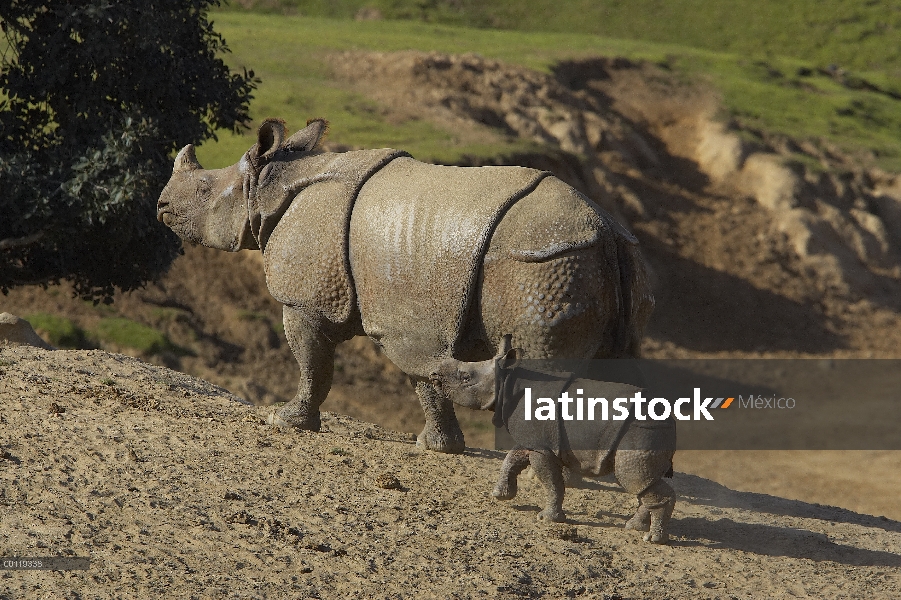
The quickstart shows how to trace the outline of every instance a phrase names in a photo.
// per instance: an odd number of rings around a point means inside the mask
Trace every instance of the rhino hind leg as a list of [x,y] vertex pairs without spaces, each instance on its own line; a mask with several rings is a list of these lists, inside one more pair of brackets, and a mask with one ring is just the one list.
[[626,529],[646,532],[650,530],[651,520],[650,512],[647,505],[639,501],[639,506],[632,518],[623,526]]
[[319,408],[328,394],[332,383],[334,367],[335,337],[325,334],[323,323],[319,323],[303,311],[286,305],[283,311],[283,319],[287,340],[299,367],[300,373],[298,389],[294,398],[268,417],[269,423],[282,427],[292,427],[303,430],[319,431],[321,425]]
[[500,476],[492,493],[493,497],[499,500],[509,500],[515,497],[518,490],[517,479],[519,475],[529,464],[529,458],[530,450],[518,447],[509,451],[505,458],[501,468]]
[[[660,544],[666,543],[668,538],[666,530],[675,504],[675,492],[662,478],[672,466],[673,451],[663,450],[628,450],[618,449],[615,456],[615,474],[618,481],[627,492],[637,495],[639,502],[639,506],[635,514],[625,525],[626,529],[647,532],[644,537],[645,541]],[[620,443],[622,445],[636,445],[636,437],[641,435],[643,430],[631,429]],[[663,445],[670,444],[675,447],[675,440],[670,438],[671,432],[667,430],[656,430],[651,434],[661,437]],[[648,444],[647,439],[642,444]]]
[[529,454],[529,462],[534,472],[546,490],[546,507],[536,516],[540,520],[555,522],[565,522],[565,515],[562,509],[565,490],[565,483],[562,470],[562,466],[559,461],[552,453],[532,450]]
[[437,386],[426,380],[420,380],[410,378],[425,414],[426,422],[423,430],[417,438],[417,446],[426,449],[449,454],[460,454],[465,450],[464,436],[456,417],[452,403],[445,393]]

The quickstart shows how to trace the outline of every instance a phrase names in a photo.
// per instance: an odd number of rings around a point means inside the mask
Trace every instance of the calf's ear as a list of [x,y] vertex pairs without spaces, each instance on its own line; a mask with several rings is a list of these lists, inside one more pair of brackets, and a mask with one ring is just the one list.
[[504,354],[496,359],[496,364],[497,368],[502,370],[510,368],[520,360],[522,356],[522,350],[517,348],[512,348],[507,350]]
[[328,131],[329,122],[321,118],[318,118],[310,120],[305,128],[297,132],[290,137],[285,144],[285,148],[290,151],[312,151],[321,143]]
[[507,334],[503,336],[499,349],[497,357],[499,358],[505,356],[509,351],[512,347],[512,334]]

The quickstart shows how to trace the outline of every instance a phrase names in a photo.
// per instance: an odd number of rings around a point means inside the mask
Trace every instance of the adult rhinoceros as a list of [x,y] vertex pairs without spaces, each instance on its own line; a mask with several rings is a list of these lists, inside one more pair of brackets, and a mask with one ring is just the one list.
[[491,358],[506,333],[527,358],[570,358],[636,356],[653,303],[635,238],[587,197],[546,172],[520,167],[449,167],[420,163],[401,150],[385,149],[330,153],[316,150],[328,123],[318,118],[286,140],[284,122],[270,118],[261,125],[257,141],[234,166],[216,170],[203,170],[189,144],[176,157],[172,177],[160,196],[157,216],[183,239],[222,250],[261,249],[269,292],[284,305],[284,331],[301,370],[297,396],[270,417],[276,423],[314,431],[320,428],[319,408],[331,387],[335,345],[356,335],[369,335],[410,378],[424,410],[426,422],[417,444],[440,452],[461,453],[465,443],[450,400],[428,377],[437,363],[450,357],[469,362]]

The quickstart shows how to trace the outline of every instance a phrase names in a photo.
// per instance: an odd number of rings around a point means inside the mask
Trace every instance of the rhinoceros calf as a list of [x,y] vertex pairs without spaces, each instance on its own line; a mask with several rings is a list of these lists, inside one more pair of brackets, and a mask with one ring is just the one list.
[[271,416],[274,423],[310,430],[320,429],[319,407],[331,387],[335,345],[356,335],[369,335],[410,378],[425,412],[426,422],[417,444],[441,452],[463,452],[464,440],[450,401],[428,378],[435,361],[444,358],[477,361],[491,357],[508,331],[527,357],[615,357],[636,355],[653,302],[635,238],[588,198],[546,172],[519,167],[463,168],[423,164],[401,151],[389,149],[329,153],[316,150],[328,124],[318,118],[287,139],[282,121],[269,119],[260,126],[257,142],[231,167],[207,171],[197,162],[192,145],[186,146],[176,157],[172,177],[159,198],[158,218],[185,240],[224,250],[261,249],[268,289],[283,305],[285,333],[301,370],[297,396]]
[[578,420],[575,408],[567,409],[568,419],[559,414],[552,420],[525,419],[524,389],[529,388],[529,399],[549,398],[555,401],[565,392],[569,398],[602,397],[612,402],[617,398],[630,398],[643,389],[627,383],[615,383],[579,378],[571,374],[532,370],[516,361],[518,350],[510,349],[507,335],[496,358],[478,362],[464,362],[448,359],[437,362],[430,376],[432,383],[455,402],[495,410],[494,425],[507,430],[515,444],[505,457],[498,481],[491,495],[500,500],[509,500],[517,495],[517,477],[527,466],[531,467],[547,492],[546,506],[538,515],[539,520],[565,521],[562,505],[567,474],[605,475],[612,473],[625,489],[638,497],[639,505],[635,515],[624,525],[628,529],[645,531],[644,541],[661,544],[668,542],[667,526],[675,504],[675,492],[662,478],[672,475],[672,461],[676,447],[675,422],[671,416],[663,421],[637,420],[631,409],[622,420]]

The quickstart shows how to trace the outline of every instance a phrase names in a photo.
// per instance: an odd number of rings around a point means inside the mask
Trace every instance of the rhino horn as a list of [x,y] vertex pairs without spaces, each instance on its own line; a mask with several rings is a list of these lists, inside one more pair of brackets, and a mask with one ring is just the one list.
[[175,173],[203,169],[196,157],[194,146],[192,144],[188,144],[177,155],[174,162],[173,174]]
[[286,142],[286,149],[293,151],[312,151],[319,145],[327,133],[329,125],[327,120],[319,118],[309,120],[306,127],[292,135]]

